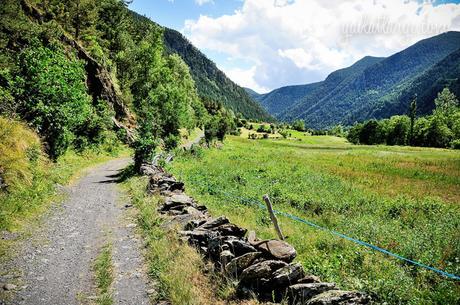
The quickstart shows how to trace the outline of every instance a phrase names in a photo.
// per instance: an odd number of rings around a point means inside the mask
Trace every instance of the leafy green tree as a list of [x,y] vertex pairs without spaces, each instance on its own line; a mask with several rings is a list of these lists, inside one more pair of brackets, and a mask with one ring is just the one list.
[[295,122],[294,120],[292,127],[294,130],[301,131],[305,131],[305,122],[302,120],[296,120]]
[[406,116],[392,116],[388,121],[388,125],[386,129],[386,143],[389,145],[407,145],[410,132],[411,119]]
[[360,144],[360,134],[363,127],[363,124],[361,123],[357,123],[350,128],[347,135],[347,140],[352,143],[355,144]]
[[434,112],[435,115],[442,116],[449,120],[450,118],[455,112],[459,106],[459,102],[454,94],[450,92],[449,88],[444,88],[442,92],[438,93],[438,95],[434,102],[435,102],[436,108]]
[[370,120],[366,122],[365,122],[362,127],[359,134],[359,143],[362,144],[366,144],[370,145],[383,143],[384,141],[382,131],[377,120]]
[[453,133],[449,128],[444,120],[440,117],[436,115],[431,117],[429,126],[427,130],[425,144],[427,144],[423,146],[438,147],[448,147],[453,139]]
[[21,103],[20,115],[32,124],[44,138],[48,146],[47,151],[50,156],[55,159],[69,148],[80,133],[86,133],[90,141],[96,138],[98,132],[92,132],[88,129],[99,119],[97,111],[93,106],[91,97],[86,92],[84,64],[76,59],[72,54],[66,55],[58,45],[52,44],[46,47],[36,41],[22,52],[19,59],[22,70],[15,80],[16,91],[15,96]]
[[413,144],[414,132],[414,126],[416,118],[417,112],[417,95],[415,95],[411,102],[410,107],[409,115],[410,119],[410,123],[409,140],[409,144],[411,145]]
[[426,117],[420,117],[415,121],[414,128],[413,142],[412,145],[419,146],[427,146],[427,136],[428,130],[430,126],[430,120]]
[[138,124],[137,131],[136,140],[133,145],[135,151],[134,160],[134,165],[136,170],[138,171],[143,163],[148,163],[152,162],[155,155],[156,149],[158,146],[158,140],[156,137],[156,127],[154,121],[154,117],[151,111],[145,112],[143,117],[138,120]]

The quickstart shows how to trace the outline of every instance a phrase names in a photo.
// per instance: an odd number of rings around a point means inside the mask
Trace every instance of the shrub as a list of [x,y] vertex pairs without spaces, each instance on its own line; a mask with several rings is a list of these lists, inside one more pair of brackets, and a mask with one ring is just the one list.
[[76,145],[78,149],[100,140],[100,134],[107,127],[103,123],[107,109],[94,107],[92,99],[86,92],[85,73],[82,61],[76,60],[74,54],[66,54],[60,46],[52,44],[48,46],[43,46],[36,40],[19,55],[19,62],[21,69],[20,74],[16,77],[13,85],[15,97],[23,107],[19,111],[21,116],[35,127],[46,143],[45,149],[53,160],[61,155],[72,145]]
[[293,129],[299,131],[305,131],[305,122],[302,120],[298,120],[294,121],[294,122],[292,126]]
[[453,140],[451,143],[451,147],[454,149],[460,149],[460,139],[455,139],[457,140]]

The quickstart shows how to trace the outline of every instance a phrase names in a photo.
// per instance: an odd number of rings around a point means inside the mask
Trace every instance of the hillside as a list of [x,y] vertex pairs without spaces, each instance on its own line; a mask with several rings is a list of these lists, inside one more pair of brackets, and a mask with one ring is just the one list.
[[261,94],[249,88],[247,88],[245,87],[244,89],[247,93],[252,99],[256,100],[262,95],[264,94]]
[[231,109],[236,113],[240,113],[245,117],[259,120],[272,121],[273,119],[244,89],[233,82],[210,60],[187,40],[182,34],[174,30],[168,28],[164,28],[164,39],[166,47],[169,52],[179,54],[182,58],[189,66],[197,87],[198,93],[201,97],[217,101],[221,101],[225,107]]
[[[449,59],[445,57],[457,50],[460,45],[460,32],[448,32],[419,42],[406,49],[387,58],[365,57],[350,67],[333,72],[313,90],[307,93],[304,97],[293,102],[288,94],[279,98],[277,104],[282,99],[282,105],[288,105],[280,113],[272,106],[268,107],[277,118],[289,121],[300,119],[305,120],[310,127],[320,128],[329,127],[338,123],[349,125],[356,121],[360,121],[375,117],[379,118],[404,113],[407,109],[408,95],[419,94],[420,114],[430,113],[434,106],[432,102],[438,88],[447,85],[458,95],[458,78],[454,77],[455,71],[455,56]],[[426,88],[420,89],[421,82],[437,84],[428,93]],[[280,88],[268,94],[276,93]]]
[[434,107],[434,100],[440,91],[447,87],[458,96],[460,92],[460,48],[449,55],[412,81],[406,83],[402,90],[394,92],[382,98],[385,103],[381,103],[377,105],[370,104],[367,108],[363,108],[361,111],[368,114],[370,117],[381,118],[385,117],[389,113],[403,113],[407,110],[407,106],[415,95],[417,95],[418,105],[417,105],[419,113],[426,114],[430,113]]
[[277,89],[270,92],[266,94],[254,95],[253,93],[253,98],[259,102],[270,114],[276,116],[282,112],[283,110],[292,106],[301,99],[320,86],[322,82],[315,83],[306,85],[288,86]]

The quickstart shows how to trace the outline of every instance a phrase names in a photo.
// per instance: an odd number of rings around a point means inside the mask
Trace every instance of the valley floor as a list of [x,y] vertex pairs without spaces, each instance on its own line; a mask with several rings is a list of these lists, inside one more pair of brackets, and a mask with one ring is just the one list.
[[[176,159],[169,168],[180,180],[185,181],[189,193],[206,204],[214,215],[226,215],[235,223],[255,230],[264,238],[276,237],[266,212],[258,207],[264,194],[269,194],[276,209],[306,219],[330,230],[334,230],[454,274],[460,274],[460,196],[460,152],[451,150],[407,147],[373,146],[354,146],[340,138],[325,136],[311,136],[293,131],[289,139],[248,139],[248,131],[243,130],[242,137],[230,136],[223,147],[208,149],[197,149]],[[460,300],[460,287],[455,282],[430,271],[412,266],[312,227],[280,216],[281,229],[299,252],[298,259],[306,269],[328,281],[333,281],[345,288],[363,290],[373,295],[377,302],[392,304],[458,304]]]

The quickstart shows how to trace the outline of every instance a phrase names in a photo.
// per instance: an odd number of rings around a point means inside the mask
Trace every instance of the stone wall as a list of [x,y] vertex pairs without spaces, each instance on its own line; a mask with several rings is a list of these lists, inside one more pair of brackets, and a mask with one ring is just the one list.
[[319,277],[306,273],[301,264],[293,261],[297,254],[295,249],[287,242],[275,239],[269,240],[261,240],[257,238],[255,232],[247,230],[231,223],[225,216],[212,217],[205,206],[201,205],[185,193],[184,184],[157,166],[143,165],[140,171],[149,177],[148,192],[164,197],[162,203],[159,207],[159,212],[164,215],[165,219],[163,226],[165,230],[176,230],[182,240],[195,247],[202,254],[203,258],[213,263],[223,276],[230,277],[238,282],[237,291],[237,296],[242,299],[255,297],[262,301],[269,301],[280,302],[287,299],[288,304],[297,305],[303,304],[314,305],[332,305],[371,304],[370,297],[361,292],[340,290],[334,283],[323,282]]

